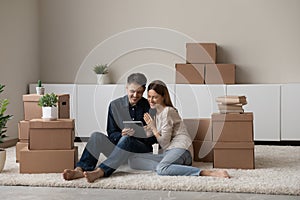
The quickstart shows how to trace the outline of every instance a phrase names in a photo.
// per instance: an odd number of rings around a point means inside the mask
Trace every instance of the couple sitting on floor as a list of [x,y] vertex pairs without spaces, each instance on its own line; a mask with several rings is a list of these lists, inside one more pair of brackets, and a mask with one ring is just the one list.
[[[63,172],[63,177],[66,181],[85,177],[88,182],[93,182],[99,178],[104,177],[108,177],[121,165],[128,162],[130,167],[134,169],[145,170],[154,170],[160,175],[209,176],[230,178],[226,170],[202,170],[192,166],[192,139],[186,129],[180,116],[175,108],[173,107],[167,87],[162,81],[157,80],[150,83],[147,89],[148,102],[143,96],[146,86],[147,79],[142,73],[135,73],[127,77],[126,89],[128,94],[111,102],[109,106],[107,124],[107,135],[99,132],[92,133],[88,141],[80,159],[76,165],[76,169],[65,169]],[[125,128],[123,121],[142,121],[144,125],[142,134],[131,128]],[[152,154],[152,145],[156,143],[160,145],[162,152],[159,154]],[[100,154],[103,153],[107,158],[96,168]]]

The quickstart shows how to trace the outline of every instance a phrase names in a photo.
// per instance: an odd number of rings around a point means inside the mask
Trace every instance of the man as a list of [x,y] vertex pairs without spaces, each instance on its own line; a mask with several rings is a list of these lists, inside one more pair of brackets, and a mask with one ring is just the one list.
[[[149,103],[143,96],[146,86],[147,79],[142,73],[135,73],[130,75],[127,79],[126,90],[128,94],[123,97],[119,98],[111,102],[109,106],[107,125],[107,130],[108,136],[99,132],[92,133],[91,136],[75,169],[65,169],[63,173],[63,178],[66,180],[71,180],[84,177],[86,178],[88,182],[93,182],[98,178],[110,176],[120,165],[126,162],[132,153],[146,153],[152,151],[152,144],[156,143],[157,141],[155,137],[145,138],[147,137],[135,137],[135,130],[128,128],[124,128],[123,121],[142,121],[145,126],[145,122],[143,118],[145,112],[149,112]],[[95,169],[101,152],[108,158],[103,162]]]

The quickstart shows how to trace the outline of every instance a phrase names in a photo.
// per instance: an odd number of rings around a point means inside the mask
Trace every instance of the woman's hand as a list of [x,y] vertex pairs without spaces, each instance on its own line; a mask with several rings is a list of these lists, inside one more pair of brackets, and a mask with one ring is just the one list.
[[145,113],[144,115],[144,119],[148,127],[152,129],[155,128],[156,128],[155,122],[152,118],[149,113]]
[[153,133],[153,134],[155,137],[159,137],[160,135],[157,130],[155,121],[153,119],[150,115],[149,113],[145,113],[144,115],[144,119],[147,125],[147,127],[151,129]]

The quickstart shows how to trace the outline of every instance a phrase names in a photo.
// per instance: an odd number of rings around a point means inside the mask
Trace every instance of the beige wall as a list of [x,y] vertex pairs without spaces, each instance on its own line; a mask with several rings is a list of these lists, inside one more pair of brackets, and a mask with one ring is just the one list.
[[[294,0],[203,0],[121,0],[41,0],[41,75],[44,81],[52,83],[70,83],[74,82],[89,83],[95,83],[96,79],[88,64],[107,62],[111,63],[111,74],[113,82],[123,82],[122,76],[132,70],[145,71],[150,79],[157,77],[169,82],[174,82],[174,63],[184,61],[180,56],[158,50],[141,49],[127,52],[114,59],[106,60],[105,58],[112,56],[113,52],[126,47],[126,42],[112,48],[107,48],[105,52],[91,62],[84,60],[95,47],[116,34],[136,28],[149,27],[158,27],[173,30],[186,35],[197,41],[208,41],[215,42],[219,45],[218,62],[237,64],[237,83],[279,83],[300,82],[300,26],[298,20],[300,16],[300,0]],[[178,51],[185,51],[184,46],[178,42]],[[75,79],[78,71],[80,80]],[[85,68],[83,72],[80,68],[83,64]],[[162,69],[150,71],[152,65],[154,69]]]
[[0,0],[0,77],[0,83],[6,85],[5,89],[0,98],[7,98],[11,101],[6,114],[11,114],[15,117],[8,122],[8,133],[9,139],[17,138],[18,136],[17,123],[24,118],[23,115],[23,108],[22,95],[28,93],[28,84],[38,79],[40,70],[39,67],[39,54],[38,49],[39,42],[38,19],[38,0]]
[[[41,77],[44,82],[53,83],[95,83],[96,79],[91,69],[92,64],[107,62],[111,64],[111,78],[113,82],[124,82],[124,78],[130,71],[138,71],[145,72],[150,80],[158,78],[170,83],[174,82],[174,69],[175,63],[184,62],[185,42],[191,40],[203,42],[216,42],[218,46],[218,62],[237,64],[237,83],[281,83],[300,82],[300,26],[298,20],[300,16],[300,0],[162,0],[25,0],[0,0],[0,79],[2,83],[7,85],[4,96],[10,99],[11,103],[7,111],[16,117],[9,124],[9,135],[13,137],[17,136],[17,122],[23,119],[22,94],[27,93],[27,84],[35,81]],[[135,31],[144,27],[157,27],[170,33],[155,35],[155,33],[146,36]],[[145,43],[143,48],[136,48],[130,44],[135,44],[139,41],[143,47],[143,38]],[[129,38],[124,37],[128,32],[132,33]],[[153,42],[155,48],[149,48]],[[160,43],[166,45],[159,48]]]

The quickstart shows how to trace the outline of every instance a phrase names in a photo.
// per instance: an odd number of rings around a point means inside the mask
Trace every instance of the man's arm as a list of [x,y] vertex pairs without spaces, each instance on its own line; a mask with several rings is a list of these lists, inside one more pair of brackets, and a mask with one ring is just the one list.
[[110,104],[109,106],[107,122],[107,129],[108,137],[112,143],[117,144],[119,140],[121,137],[121,131],[122,131],[117,124],[114,118],[113,114],[112,105]]

